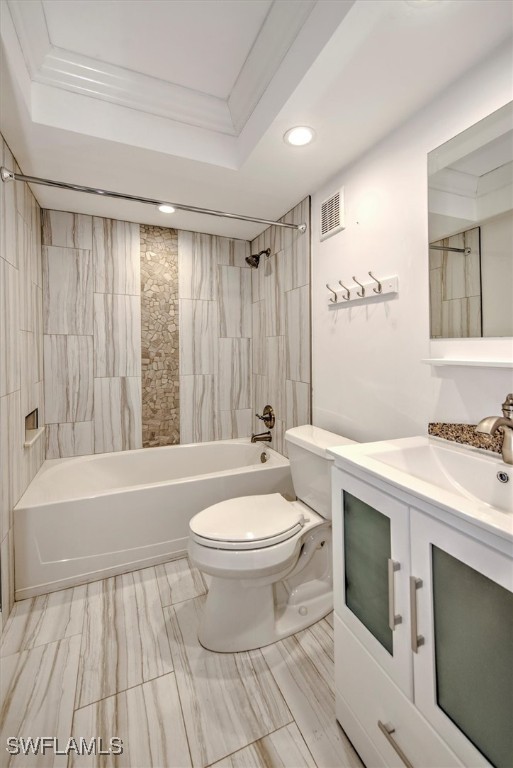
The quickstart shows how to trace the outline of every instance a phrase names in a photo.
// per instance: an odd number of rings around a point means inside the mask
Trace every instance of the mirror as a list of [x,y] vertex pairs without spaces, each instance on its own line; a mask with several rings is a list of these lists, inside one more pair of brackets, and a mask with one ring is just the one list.
[[513,101],[506,105],[428,154],[429,270],[430,312],[430,338],[496,337],[513,336]]

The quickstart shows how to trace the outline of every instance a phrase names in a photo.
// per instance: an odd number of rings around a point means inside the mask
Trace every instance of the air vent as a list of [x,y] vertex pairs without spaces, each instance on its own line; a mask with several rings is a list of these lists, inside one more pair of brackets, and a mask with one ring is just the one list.
[[325,201],[321,203],[320,218],[320,241],[324,240],[340,231],[344,229],[344,190],[342,188]]

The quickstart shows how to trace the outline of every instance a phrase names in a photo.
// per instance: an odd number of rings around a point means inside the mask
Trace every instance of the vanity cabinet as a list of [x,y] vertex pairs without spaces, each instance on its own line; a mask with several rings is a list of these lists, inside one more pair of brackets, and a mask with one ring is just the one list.
[[426,504],[384,482],[335,467],[332,480],[333,514],[336,702],[337,717],[367,765],[422,768],[483,767],[510,768],[513,764],[513,563],[510,543],[440,509]]

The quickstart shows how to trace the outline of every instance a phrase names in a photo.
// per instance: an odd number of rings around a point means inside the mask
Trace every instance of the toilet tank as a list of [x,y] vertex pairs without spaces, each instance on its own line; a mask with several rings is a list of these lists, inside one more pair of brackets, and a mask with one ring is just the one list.
[[334,459],[327,454],[327,448],[354,443],[355,441],[311,425],[305,425],[290,429],[285,434],[294,490],[297,497],[320,515],[326,519],[331,519],[331,469]]

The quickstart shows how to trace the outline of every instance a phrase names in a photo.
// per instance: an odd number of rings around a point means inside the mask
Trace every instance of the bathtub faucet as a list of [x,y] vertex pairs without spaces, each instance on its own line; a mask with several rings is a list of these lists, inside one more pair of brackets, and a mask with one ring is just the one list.
[[253,433],[251,437],[251,441],[252,443],[261,442],[271,442],[272,440],[272,435],[270,430],[267,431],[262,433],[256,434]]

